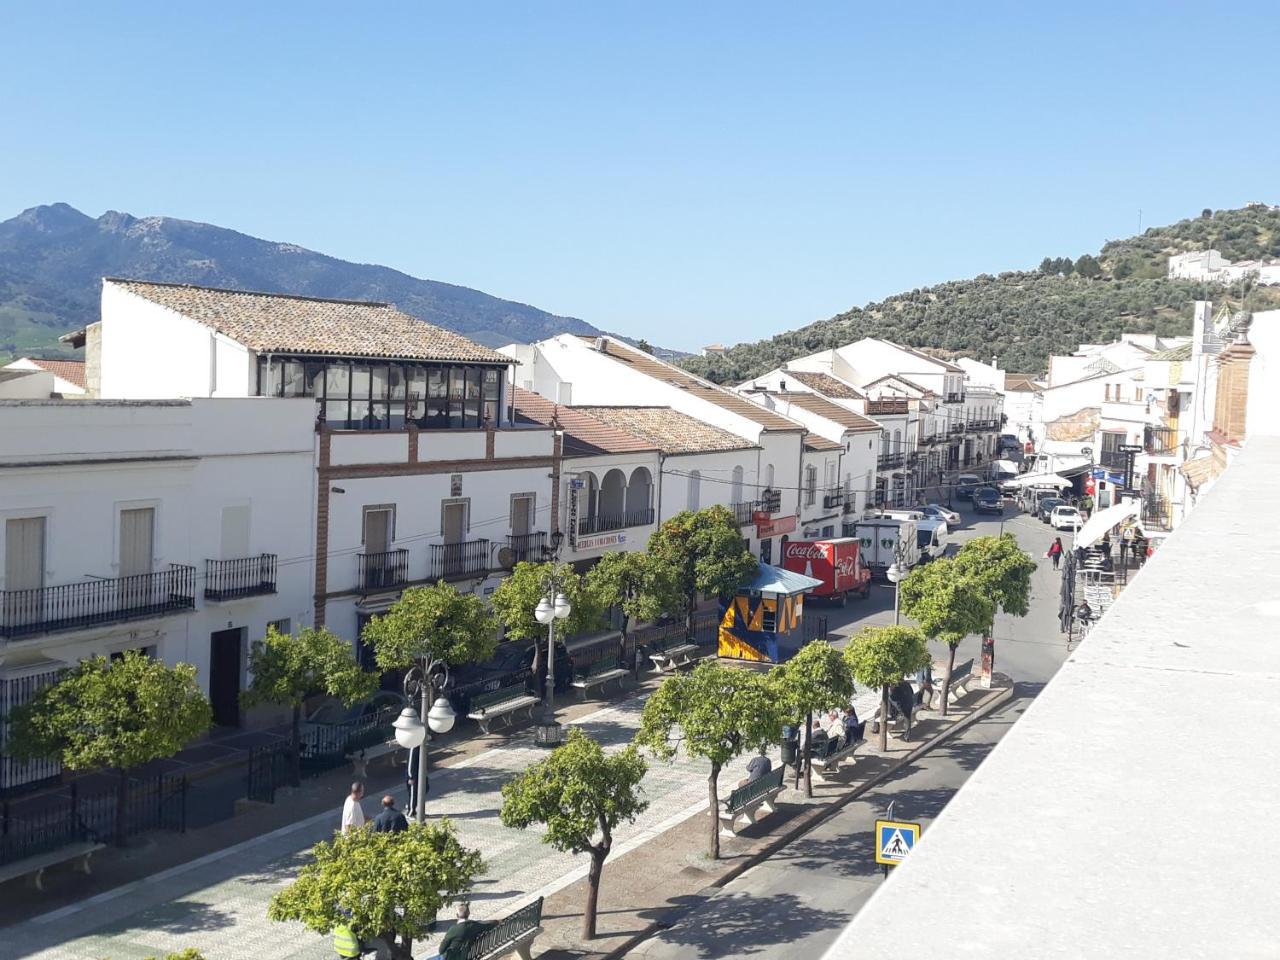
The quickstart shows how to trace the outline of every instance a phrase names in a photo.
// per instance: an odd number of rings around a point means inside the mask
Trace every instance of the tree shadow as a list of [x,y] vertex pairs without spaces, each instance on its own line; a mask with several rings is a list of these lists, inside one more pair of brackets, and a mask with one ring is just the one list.
[[662,940],[690,948],[683,956],[706,958],[748,955],[778,944],[795,943],[817,930],[841,927],[849,920],[851,913],[821,910],[808,906],[801,897],[787,893],[758,897],[747,893],[723,892],[709,899],[693,896],[675,897],[666,907],[639,912],[640,917],[670,925],[661,935]]
[[95,936],[109,937],[119,934],[127,934],[138,930],[157,931],[178,935],[205,932],[212,930],[230,928],[238,921],[234,914],[210,904],[186,900],[174,900],[104,926],[95,931]]
[[295,879],[302,868],[312,860],[311,847],[295,852],[260,869],[237,877],[237,882],[255,886],[276,886]]

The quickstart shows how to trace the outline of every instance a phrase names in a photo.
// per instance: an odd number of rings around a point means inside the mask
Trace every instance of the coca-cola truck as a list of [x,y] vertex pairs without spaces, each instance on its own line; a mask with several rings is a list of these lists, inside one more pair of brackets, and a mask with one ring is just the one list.
[[829,600],[843,605],[850,594],[863,598],[870,592],[871,572],[862,559],[859,540],[847,537],[812,541],[788,541],[782,547],[782,564],[785,569],[804,574],[823,582],[811,591],[810,596]]

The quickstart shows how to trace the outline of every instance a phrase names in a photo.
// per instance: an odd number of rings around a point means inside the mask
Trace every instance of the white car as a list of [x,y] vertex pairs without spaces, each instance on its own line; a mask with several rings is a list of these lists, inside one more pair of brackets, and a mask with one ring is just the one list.
[[1065,505],[1054,506],[1050,518],[1050,523],[1054,529],[1079,529],[1083,524],[1083,520],[1077,508]]
[[919,510],[928,519],[941,520],[946,523],[949,529],[953,529],[959,527],[961,520],[960,514],[939,504],[929,503]]

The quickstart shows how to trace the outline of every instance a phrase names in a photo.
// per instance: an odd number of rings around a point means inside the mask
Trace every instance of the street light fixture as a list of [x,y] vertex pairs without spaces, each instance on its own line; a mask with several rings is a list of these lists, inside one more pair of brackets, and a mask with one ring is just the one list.
[[[420,710],[407,704],[393,725],[397,744],[408,750],[418,749],[418,756],[414,802],[414,820],[420,824],[425,822],[425,806],[427,775],[427,730],[439,734],[445,734],[453,728],[457,716],[447,699],[441,696],[433,702],[435,672],[443,672],[447,679],[447,667],[437,663],[415,665],[404,677],[405,695],[411,702],[415,695],[420,698]],[[422,717],[426,717],[426,725],[422,721]]]
[[558,591],[554,573],[546,594],[541,598],[534,611],[535,619],[548,627],[547,674],[542,716],[535,728],[535,741],[539,746],[552,747],[559,745],[562,740],[562,729],[556,718],[554,704],[555,676],[555,620],[565,620],[571,613],[571,605],[567,597]]
[[899,597],[900,591],[899,586],[904,574],[903,567],[900,566],[897,557],[888,568],[886,575],[888,579],[894,586],[894,625],[900,625],[900,608]]

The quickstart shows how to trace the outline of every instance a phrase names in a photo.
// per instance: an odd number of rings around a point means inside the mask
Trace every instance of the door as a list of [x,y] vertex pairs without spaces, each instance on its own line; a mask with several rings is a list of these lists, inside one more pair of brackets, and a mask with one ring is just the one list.
[[43,609],[41,589],[44,585],[45,555],[45,517],[9,519],[5,525],[4,609],[0,613],[0,622],[10,627],[36,623],[41,620]]
[[119,521],[120,526],[118,567],[119,577],[117,595],[122,611],[148,608],[152,602],[152,583],[148,575],[153,572],[154,524],[155,513],[154,508],[121,509]]
[[247,628],[232,628],[211,633],[210,653],[209,694],[215,725],[227,727],[237,727],[240,723],[240,700],[242,669],[242,650]]
[[393,585],[395,573],[393,559],[389,554],[392,538],[392,526],[391,511],[385,508],[371,509],[366,508],[364,515],[364,525],[363,536],[365,556],[364,585],[366,589],[376,589]]
[[443,508],[442,534],[444,543],[442,550],[443,556],[443,575],[447,577],[462,574],[464,567],[464,547],[463,542],[466,534],[467,512],[467,504],[459,502],[445,504]]
[[529,537],[531,531],[533,504],[532,498],[520,496],[512,498],[510,523],[511,529],[511,544],[516,561],[524,561],[538,559],[531,556]]

